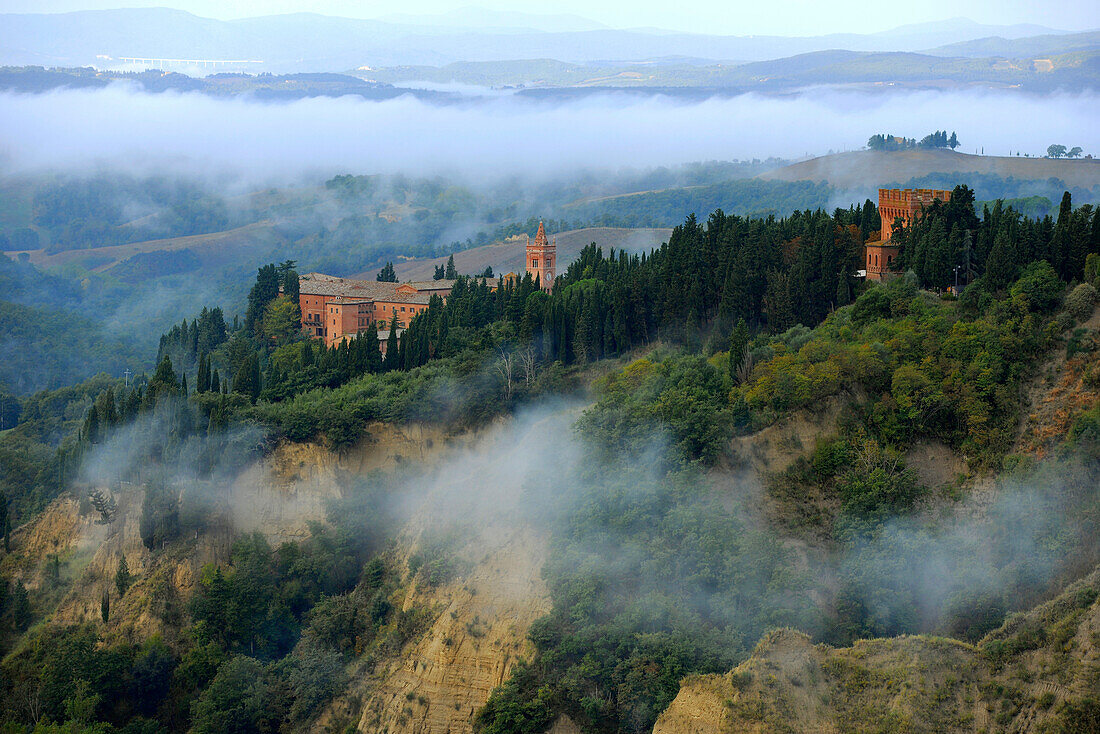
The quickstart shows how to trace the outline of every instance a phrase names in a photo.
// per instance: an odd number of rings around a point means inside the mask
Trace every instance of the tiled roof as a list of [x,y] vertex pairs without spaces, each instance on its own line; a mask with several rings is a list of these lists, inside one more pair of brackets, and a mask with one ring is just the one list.
[[328,301],[328,305],[347,305],[352,304],[373,303],[373,299],[368,297],[354,296],[338,296]]
[[[398,293],[398,287],[403,284],[387,282],[341,278],[320,273],[309,273],[299,277],[299,292],[308,295],[336,296],[348,298],[426,305],[430,302],[431,293],[422,292],[412,293]],[[428,283],[432,284],[430,290],[435,290],[445,287],[438,284],[449,283],[453,286],[454,280],[410,283],[419,290],[429,290]]]
[[421,291],[428,291],[451,290],[458,280],[439,279],[441,280],[421,281],[411,281],[402,285],[410,285]]

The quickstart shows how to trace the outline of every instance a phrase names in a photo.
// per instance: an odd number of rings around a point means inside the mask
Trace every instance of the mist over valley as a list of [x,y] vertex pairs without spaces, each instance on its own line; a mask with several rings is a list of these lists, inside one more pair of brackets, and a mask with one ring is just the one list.
[[753,15],[687,31],[619,26],[611,7],[467,8],[427,2],[355,19],[272,2],[245,3],[238,17],[205,17],[200,7],[111,9],[79,0],[0,17],[0,173],[0,730],[15,732],[392,732],[398,734],[687,734],[728,731],[1094,732],[1100,717],[1100,127],[1095,9],[966,8],[975,21],[914,7],[874,22],[840,1],[818,36],[756,33]]

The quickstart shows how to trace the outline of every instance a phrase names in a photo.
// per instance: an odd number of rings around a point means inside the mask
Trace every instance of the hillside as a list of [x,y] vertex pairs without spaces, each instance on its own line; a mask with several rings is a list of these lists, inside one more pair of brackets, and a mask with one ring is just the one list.
[[1100,83],[1095,63],[1099,51],[1093,35],[1088,35],[1059,53],[1022,53],[1030,48],[1024,45],[1016,55],[967,53],[957,55],[892,51],[860,52],[832,48],[753,62],[692,63],[674,60],[641,64],[601,62],[567,63],[548,59],[469,62],[458,62],[442,66],[363,67],[354,72],[365,80],[417,87],[415,82],[523,88],[517,94],[545,99],[568,99],[616,90],[690,97],[731,95],[749,92],[799,91],[809,86],[834,85],[882,92],[885,83],[890,91],[900,88],[963,88],[975,86],[1042,92],[1094,88]]
[[[613,248],[631,253],[641,253],[660,246],[669,236],[671,229],[653,228],[628,229],[620,228],[596,227],[567,231],[549,235],[556,238],[558,258],[557,269],[559,273],[578,256],[582,249],[593,242],[608,252]],[[496,276],[512,272],[521,272],[525,267],[524,238],[519,237],[454,253],[456,269],[463,274],[480,273],[490,266]],[[413,258],[393,263],[399,280],[406,281],[432,280],[437,266],[446,265],[447,257],[432,258]],[[369,270],[351,277],[373,280],[379,270]]]
[[[17,427],[0,433],[0,484],[15,527],[0,559],[0,700],[6,724],[99,722],[120,729],[150,721],[170,732],[270,731],[324,730],[400,734],[501,734],[765,731],[946,730],[1078,731],[1097,712],[1086,696],[1096,684],[1100,425],[1100,320],[1093,208],[1066,209],[1055,227],[999,207],[979,220],[962,185],[950,202],[898,234],[914,273],[877,286],[848,279],[874,223],[855,208],[755,220],[719,212],[685,221],[651,257],[613,259],[589,246],[549,294],[524,281],[495,290],[464,280],[409,325],[383,361],[377,340],[363,337],[331,349],[277,327],[294,274],[273,264],[258,271],[249,310],[267,314],[251,331],[208,309],[165,334],[154,376],[122,381],[107,377],[21,401]],[[974,230],[983,275],[958,297],[941,292],[953,275],[937,251],[959,229]]]
[[1047,55],[1056,55],[1082,50],[1094,50],[1100,47],[1100,31],[1054,35],[1038,35],[1020,38],[1009,38],[994,36],[956,43],[929,50],[927,54],[951,57],[998,57],[1018,59]]
[[1045,732],[1094,732],[1100,705],[1094,697],[1100,685],[1100,577],[1099,568],[1054,599],[1009,621],[975,645],[939,637],[915,636],[860,641],[845,649],[813,644],[805,635],[787,629],[770,633],[757,646],[751,657],[727,675],[686,678],[674,703],[659,717],[652,734],[717,734],[723,732],[809,732],[888,731],[901,724],[905,730],[949,733],[983,731]]
[[1057,178],[1069,186],[1090,188],[1100,184],[1100,160],[1067,160],[998,156],[982,156],[946,150],[915,149],[892,152],[865,150],[822,156],[760,174],[761,179],[789,181],[808,180],[827,183],[838,188],[857,189],[892,182],[901,182],[935,173],[960,175],[970,173],[1039,180]]
[[199,257],[204,264],[211,265],[225,264],[248,257],[254,259],[264,256],[270,248],[281,242],[276,229],[270,222],[258,222],[233,229],[214,233],[146,241],[89,249],[73,249],[49,254],[45,249],[5,252],[8,257],[15,258],[25,251],[31,264],[46,269],[62,268],[75,265],[94,272],[103,273],[136,256],[173,253],[188,252]]

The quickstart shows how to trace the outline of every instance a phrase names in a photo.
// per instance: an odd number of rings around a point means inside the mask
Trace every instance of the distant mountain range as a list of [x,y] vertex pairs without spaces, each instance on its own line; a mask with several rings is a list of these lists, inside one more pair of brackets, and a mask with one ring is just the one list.
[[509,88],[518,96],[547,100],[562,100],[606,93],[675,96],[686,101],[747,93],[786,93],[816,86],[883,91],[908,88],[957,88],[961,87],[1012,88],[1036,93],[1100,89],[1100,49],[1026,59],[943,57],[905,52],[873,53],[846,51],[819,51],[781,59],[736,65],[711,63],[575,64],[550,60],[491,62],[459,62],[443,66],[405,66],[362,69],[349,74],[325,72],[278,74],[217,73],[199,77],[156,70],[139,72],[103,71],[87,68],[0,67],[0,89],[33,94],[59,88],[100,88],[124,79],[148,92],[198,92],[220,97],[244,95],[270,101],[353,95],[376,100],[411,94],[430,102],[447,104],[486,94],[492,97],[504,92],[480,92],[474,88]]
[[718,93],[781,92],[822,85],[880,88],[981,86],[1043,92],[1058,90],[1100,89],[1100,34],[1096,34],[1098,43],[1090,50],[1023,58],[984,57],[980,58],[952,57],[904,52],[861,52],[842,50],[817,51],[774,60],[736,64],[701,63],[670,60],[645,64],[572,64],[550,60],[494,62],[460,62],[439,67],[425,66],[386,67],[353,72],[367,80],[411,87],[456,84],[495,87],[522,87],[520,94],[542,96],[568,94],[574,96],[613,89],[695,96]]
[[405,14],[396,14],[380,17],[381,21],[398,25],[433,27],[443,29],[490,29],[495,31],[506,30],[515,31],[519,30],[553,32],[589,31],[607,29],[606,25],[585,17],[569,14],[539,14],[497,10],[475,7],[465,7],[447,13],[423,15]]
[[927,52],[932,55],[951,57],[989,57],[1020,58],[1062,54],[1076,51],[1100,49],[1100,30],[1078,33],[1040,35],[1018,38],[1008,38],[1001,36],[993,36],[950,44],[933,49]]
[[[936,55],[950,54],[949,46],[998,37],[1005,45],[1036,36],[1059,39],[1060,31],[1033,25],[993,26],[962,19],[901,27],[877,34],[834,34],[814,37],[726,36],[666,32],[655,29],[611,29],[577,16],[506,13],[471,9],[430,17],[394,16],[386,20],[359,20],[303,13],[220,21],[162,7],[46,14],[0,14],[0,64],[17,65],[122,67],[124,57],[263,62],[243,66],[248,70],[282,72],[347,70],[363,66],[440,65],[461,61],[552,59],[574,63],[601,61],[635,62],[673,57],[721,61],[760,61],[831,49],[867,52],[907,52],[937,48]],[[1056,41],[1039,41],[1049,47]]]

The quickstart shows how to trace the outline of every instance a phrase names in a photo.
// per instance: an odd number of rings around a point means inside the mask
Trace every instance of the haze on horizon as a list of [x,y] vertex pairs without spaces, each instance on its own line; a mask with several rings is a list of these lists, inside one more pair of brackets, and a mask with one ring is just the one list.
[[[777,0],[766,4],[701,0],[689,4],[645,3],[626,4],[612,1],[547,0],[537,6],[537,13],[531,13],[531,5],[513,0],[418,0],[414,3],[386,0],[364,3],[358,0],[174,0],[169,6],[201,16],[224,20],[302,12],[351,18],[386,20],[393,17],[434,16],[424,20],[446,25],[453,20],[472,28],[478,26],[477,18],[489,18],[484,27],[503,27],[510,13],[516,18],[523,15],[570,16],[612,28],[657,28],[670,31],[727,35],[812,36],[839,33],[880,33],[900,26],[964,18],[983,24],[999,25],[1030,24],[1071,32],[1100,28],[1100,4],[1086,0],[1053,0],[1040,4],[1024,0],[966,0],[962,2],[936,1],[890,5],[888,13],[876,12],[874,6],[853,0],[820,3],[801,0]],[[6,0],[0,4],[0,11],[12,13],[56,13],[89,10],[166,7],[155,0]]]

